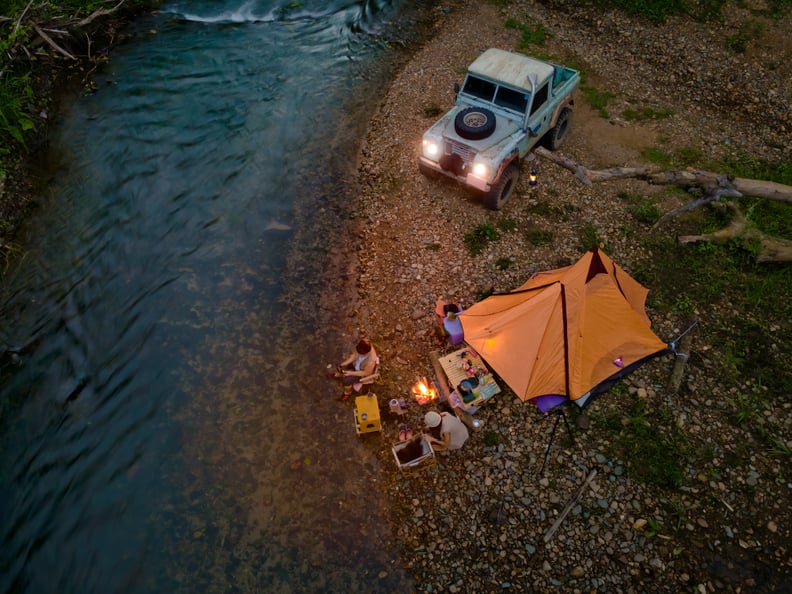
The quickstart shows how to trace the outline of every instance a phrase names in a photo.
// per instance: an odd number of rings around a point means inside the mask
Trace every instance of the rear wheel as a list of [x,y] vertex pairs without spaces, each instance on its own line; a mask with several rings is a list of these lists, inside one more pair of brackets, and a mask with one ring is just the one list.
[[483,202],[486,207],[492,210],[500,210],[510,197],[517,183],[519,176],[519,168],[514,164],[510,164],[489,191],[483,194]]
[[572,113],[571,109],[565,107],[562,110],[554,127],[549,131],[548,131],[543,140],[543,144],[550,150],[558,150],[565,140],[572,118]]

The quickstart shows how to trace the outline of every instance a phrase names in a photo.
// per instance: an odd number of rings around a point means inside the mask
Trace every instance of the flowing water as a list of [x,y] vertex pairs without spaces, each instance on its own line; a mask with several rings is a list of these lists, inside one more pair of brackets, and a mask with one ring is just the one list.
[[352,346],[356,331],[341,298],[344,266],[336,250],[354,202],[354,162],[364,127],[396,61],[394,47],[414,43],[414,8],[396,0],[309,0],[293,3],[200,1],[165,4],[160,11],[138,19],[97,79],[95,92],[75,99],[63,113],[43,164],[38,209],[25,233],[20,266],[6,275],[0,304],[3,383],[0,387],[0,592],[392,592],[412,590],[391,539],[384,494],[378,484],[383,444],[355,436],[350,405],[333,401],[338,389],[323,377],[324,365]]

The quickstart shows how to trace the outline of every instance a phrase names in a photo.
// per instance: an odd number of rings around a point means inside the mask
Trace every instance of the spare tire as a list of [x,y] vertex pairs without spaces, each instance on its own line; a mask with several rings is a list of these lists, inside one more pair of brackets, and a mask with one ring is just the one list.
[[495,114],[488,109],[477,107],[469,107],[462,110],[456,115],[454,122],[456,133],[463,138],[470,140],[480,140],[488,137],[494,132],[496,124]]

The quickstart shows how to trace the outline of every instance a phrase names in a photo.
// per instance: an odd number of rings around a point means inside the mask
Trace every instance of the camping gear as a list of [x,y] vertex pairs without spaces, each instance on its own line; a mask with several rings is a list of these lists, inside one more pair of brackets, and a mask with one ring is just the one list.
[[399,415],[400,416],[407,413],[406,403],[404,399],[394,399],[389,400],[389,406],[391,414]]
[[464,333],[460,322],[458,316],[463,310],[459,305],[452,303],[447,303],[441,299],[436,302],[436,308],[435,313],[438,326],[441,335],[448,339],[453,346],[462,343],[464,339]]
[[436,464],[434,451],[431,445],[422,434],[419,435],[420,450],[417,456],[411,459],[399,454],[406,448],[411,447],[412,440],[408,440],[400,442],[391,447],[398,468],[402,471],[407,471],[416,470]]
[[570,400],[582,407],[594,396],[605,391],[614,383],[646,361],[669,351],[669,346],[653,333],[644,306],[648,290],[636,281],[599,249],[593,247],[576,264],[546,272],[535,273],[522,287],[508,293],[494,294],[469,308],[459,315],[467,342],[515,392],[522,401],[533,400],[544,413]]
[[466,407],[476,407],[482,404],[501,391],[484,362],[477,352],[471,348],[464,348],[439,358],[439,363],[448,380],[449,385],[455,388],[459,396],[463,401]]
[[382,430],[378,400],[375,394],[369,393],[368,395],[356,397],[354,415],[355,428],[358,435]]

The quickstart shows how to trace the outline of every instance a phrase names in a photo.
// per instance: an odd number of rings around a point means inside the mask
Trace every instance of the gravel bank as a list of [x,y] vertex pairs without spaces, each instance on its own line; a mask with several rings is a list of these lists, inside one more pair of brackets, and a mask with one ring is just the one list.
[[[681,18],[656,27],[613,13],[597,13],[564,1],[512,2],[504,9],[489,3],[459,1],[438,7],[438,30],[395,79],[372,122],[360,163],[361,206],[352,232],[359,245],[358,326],[379,345],[385,376],[378,393],[384,410],[390,398],[403,396],[418,376],[433,376],[429,353],[440,348],[434,336],[433,304],[440,297],[469,306],[483,290],[511,290],[533,272],[574,262],[582,253],[580,235],[586,224],[595,225],[614,259],[629,272],[646,256],[634,233],[623,232],[630,213],[620,191],[651,197],[664,211],[680,204],[673,195],[630,181],[586,187],[552,164],[539,162],[540,185],[528,188],[524,175],[514,196],[500,214],[490,211],[452,182],[421,177],[416,166],[421,133],[433,120],[425,115],[426,108],[447,109],[453,102],[452,83],[460,82],[466,66],[486,47],[517,48],[520,33],[503,25],[509,16],[551,33],[544,50],[555,59],[583,67],[588,85],[614,93],[608,121],[578,100],[573,129],[562,152],[591,168],[643,164],[639,151],[649,146],[694,147],[713,159],[746,154],[776,161],[790,158],[790,100],[789,19],[771,26],[767,44],[744,55],[728,51],[724,40],[748,14],[730,13],[724,23],[706,27]],[[642,398],[647,410],[670,404],[677,424],[698,447],[714,447],[716,460],[751,438],[747,430],[728,424],[723,399],[733,389],[707,374],[707,357],[714,349],[698,342],[703,364],[689,370],[684,397],[674,401],[663,389],[673,362],[669,357],[649,363],[628,379],[627,390],[597,399],[575,423],[573,444],[560,425],[545,472],[540,471],[553,422],[506,390],[478,413],[484,424],[461,451],[438,456],[438,467],[407,476],[397,473],[388,445],[396,441],[397,420],[387,417],[381,457],[404,559],[422,592],[559,591],[589,592],[790,591],[790,492],[778,460],[761,457],[718,478],[691,466],[681,489],[659,489],[634,480],[627,463],[607,457],[608,436],[596,421]],[[495,224],[505,217],[515,225],[476,257],[469,256],[463,235],[485,221]],[[673,109],[674,117],[647,123],[628,123],[621,115],[629,108]],[[659,316],[649,310],[656,334],[670,341],[685,329],[686,320]],[[597,472],[548,543],[543,537],[595,468]],[[533,245],[527,237],[531,228],[553,233],[548,245]],[[777,411],[790,438],[789,396]],[[424,410],[412,402],[407,418],[418,427]]]

